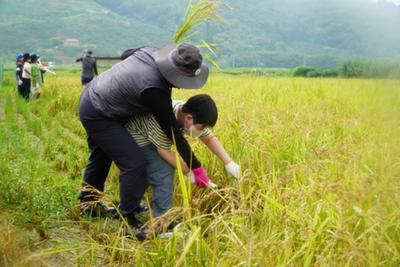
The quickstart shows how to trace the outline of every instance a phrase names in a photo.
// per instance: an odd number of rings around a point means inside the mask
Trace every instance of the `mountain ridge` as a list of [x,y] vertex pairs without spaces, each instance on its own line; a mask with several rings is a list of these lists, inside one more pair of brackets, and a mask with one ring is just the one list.
[[[365,0],[336,1],[298,0],[262,0],[225,0],[225,4],[230,7],[221,11],[229,22],[227,25],[206,24],[199,35],[193,42],[198,42],[202,39],[218,44],[219,61],[222,67],[291,67],[302,64],[328,68],[333,67],[348,59],[357,58],[369,58],[400,57],[400,8],[390,3],[375,3]],[[188,2],[180,0],[170,0],[166,2],[159,0],[66,0],[62,2],[46,0],[0,0],[0,34],[2,41],[0,47],[0,60],[9,61],[16,52],[35,51],[52,61],[68,63],[81,54],[83,49],[88,48],[93,49],[97,55],[117,55],[126,48],[147,45],[160,46],[169,41],[180,22]]]

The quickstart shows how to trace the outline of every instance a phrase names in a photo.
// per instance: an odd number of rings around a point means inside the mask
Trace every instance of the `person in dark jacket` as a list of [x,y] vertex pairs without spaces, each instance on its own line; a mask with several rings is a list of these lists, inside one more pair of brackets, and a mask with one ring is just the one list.
[[82,68],[81,81],[82,85],[84,85],[90,82],[94,77],[98,75],[97,65],[96,60],[93,56],[93,52],[91,50],[87,50],[82,57],[79,58],[74,61],[77,62],[81,62],[82,64]]
[[86,85],[81,95],[79,103],[79,111],[80,119],[86,131],[90,153],[89,160],[84,173],[82,190],[79,197],[82,206],[89,203],[96,203],[95,210],[107,212],[106,208],[98,201],[113,160],[120,170],[120,198],[119,211],[126,219],[138,239],[143,240],[145,235],[141,228],[141,223],[134,215],[144,194],[147,185],[146,178],[146,163],[143,153],[125,127],[126,122],[133,117],[147,113],[152,114],[168,138],[175,144],[180,155],[192,171],[196,185],[200,187],[207,187],[210,180],[205,170],[192,151],[187,141],[183,136],[174,114],[172,106],[171,94],[173,87],[197,89],[202,87],[206,83],[209,71],[207,66],[202,63],[202,56],[198,48],[190,44],[182,43],[178,45],[169,44],[159,49],[152,47],[143,47],[136,50],[110,69],[96,77]]
[[22,75],[24,63],[23,56],[23,54],[17,54],[16,57],[17,62],[16,63],[16,82],[18,93],[22,96],[24,96],[23,91],[23,86]]

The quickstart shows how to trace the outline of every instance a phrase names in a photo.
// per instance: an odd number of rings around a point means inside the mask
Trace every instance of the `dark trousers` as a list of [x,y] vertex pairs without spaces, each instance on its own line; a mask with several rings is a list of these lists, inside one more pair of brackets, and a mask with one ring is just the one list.
[[24,97],[24,88],[22,83],[21,85],[17,85],[18,92],[20,96]]
[[22,78],[22,95],[25,99],[29,99],[31,88],[31,79]]
[[[101,191],[104,191],[104,184],[108,174],[112,161],[114,161],[120,170],[120,203],[119,208],[121,213],[126,216],[132,215],[139,204],[144,194],[146,187],[146,163],[143,153],[124,126],[123,122],[118,121],[107,118],[101,113],[95,110],[90,101],[87,88],[85,89],[80,100],[79,107],[80,119],[87,133],[87,139],[90,152],[89,160],[84,173],[84,182]],[[85,193],[81,192],[81,201]]]

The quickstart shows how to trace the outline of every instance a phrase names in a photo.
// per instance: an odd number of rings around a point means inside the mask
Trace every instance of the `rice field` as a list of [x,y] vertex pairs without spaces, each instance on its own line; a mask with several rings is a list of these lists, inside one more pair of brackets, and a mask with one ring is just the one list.
[[[77,103],[81,90],[79,72],[67,72],[47,77],[44,95],[38,100],[27,103],[17,96],[10,73],[7,78],[7,84],[0,89],[0,266],[400,266],[400,81],[390,80],[274,78],[265,76],[212,74],[204,90],[174,90],[173,99],[185,99],[197,93],[207,93],[213,97],[219,109],[219,121],[213,130],[234,160],[241,164],[243,177],[237,181],[227,175],[221,162],[200,143],[192,141],[192,147],[219,189],[199,189],[178,175],[175,180],[174,208],[163,218],[161,224],[177,218],[182,222],[171,239],[166,240],[154,238],[142,243],[122,235],[123,222],[109,218],[95,219],[80,216],[76,208],[82,174],[88,155],[84,130],[77,116]],[[104,200],[111,205],[118,203],[118,169],[113,166],[106,184]],[[149,227],[158,224],[150,219]]]

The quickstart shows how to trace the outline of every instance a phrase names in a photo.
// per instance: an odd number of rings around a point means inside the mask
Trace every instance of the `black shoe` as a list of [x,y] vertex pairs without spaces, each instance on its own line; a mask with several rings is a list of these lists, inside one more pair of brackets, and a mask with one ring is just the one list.
[[87,215],[91,217],[109,217],[109,216],[113,217],[118,213],[116,209],[111,207],[108,207],[104,204],[100,202],[84,201],[82,201],[78,206],[81,215]]
[[135,211],[133,212],[138,214],[148,212],[149,210],[148,206],[142,204],[138,204],[140,205],[134,210]]
[[[138,215],[149,211],[149,208],[145,205],[139,204],[139,206],[135,209],[134,210],[133,214],[138,214]],[[115,208],[115,212],[113,214],[113,218],[115,219],[119,219],[121,215],[120,214]]]
[[126,217],[127,223],[128,221],[129,229],[126,225],[124,228],[124,235],[132,235],[132,234],[141,242],[147,239],[146,231],[145,230],[142,223],[133,215]]

